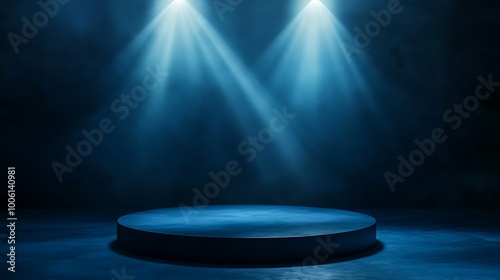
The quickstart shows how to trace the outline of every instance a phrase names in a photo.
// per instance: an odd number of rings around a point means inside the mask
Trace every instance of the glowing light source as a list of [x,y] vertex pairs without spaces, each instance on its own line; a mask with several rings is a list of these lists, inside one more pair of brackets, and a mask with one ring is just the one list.
[[[166,93],[154,97],[155,101],[144,115],[140,130],[148,126],[152,129],[158,122],[166,113],[165,107],[171,105],[164,100],[173,89],[187,96],[188,104],[183,104],[187,108],[193,107],[193,103],[222,96],[223,104],[218,104],[216,110],[220,111],[225,110],[229,112],[244,138],[255,131],[255,127],[266,127],[275,116],[276,110],[271,96],[225,41],[204,17],[187,0],[175,0],[155,20],[155,28],[151,34],[152,40],[144,45],[150,45],[150,50],[143,50],[147,55],[147,61],[158,62],[165,66],[170,74],[169,79],[175,84],[166,89]],[[281,154],[286,162],[298,162],[295,158],[300,152],[300,148],[292,136],[285,141],[278,140]],[[148,140],[143,140],[143,148],[148,147]],[[208,84],[213,89],[210,93],[205,90]],[[213,96],[195,96],[200,92]]]
[[272,68],[273,84],[278,85],[289,84],[290,88],[287,92],[291,93],[295,100],[294,101],[302,104],[305,99],[315,101],[314,96],[320,92],[324,81],[330,81],[337,78],[341,78],[341,75],[333,75],[332,71],[341,67],[345,60],[342,56],[341,44],[338,38],[337,20],[327,7],[320,0],[311,0],[293,20],[274,42],[268,50],[261,61],[264,67]]
[[[125,71],[122,64],[134,61],[136,65],[129,65],[130,77],[142,75],[145,68],[158,66],[161,70],[169,73],[168,79],[161,86],[157,93],[151,95],[146,102],[149,109],[136,113],[142,115],[137,130],[151,130],[159,124],[169,122],[168,113],[179,109],[179,105],[175,108],[171,108],[173,101],[178,102],[180,95],[191,103],[181,104],[189,108],[201,100],[223,98],[224,103],[219,105],[221,110],[231,111],[234,116],[233,120],[239,125],[239,129],[248,133],[248,127],[260,122],[259,126],[263,126],[268,123],[273,113],[270,96],[240,59],[211,25],[192,5],[188,0],[166,0],[157,2],[157,14],[147,27],[141,32],[121,55],[115,68]],[[209,94],[212,96],[197,96],[197,94]],[[127,86],[122,90],[127,90]]]
[[173,0],[171,4],[171,5],[174,4],[179,4],[184,2],[188,2],[185,0]]
[[[179,0],[158,0],[150,23],[145,27],[119,56],[113,65],[112,74],[117,73],[126,78],[121,81],[116,96],[129,91],[142,79],[146,68],[170,73],[168,77],[155,91],[150,93],[141,106],[133,111],[134,121],[128,127],[133,133],[130,139],[134,144],[136,156],[135,160],[138,165],[146,158],[142,155],[156,155],[155,148],[167,146],[175,142],[175,138],[194,137],[190,132],[190,125],[204,125],[191,120],[199,112],[211,111],[206,118],[207,127],[214,133],[223,133],[224,129],[239,133],[243,139],[258,132],[260,128],[269,127],[270,121],[276,118],[276,109],[281,113],[287,105],[289,114],[295,114],[297,108],[292,108],[294,104],[285,100],[275,103],[275,91],[272,95],[260,82],[219,34],[194,6],[195,1]],[[299,64],[298,80],[282,80],[285,90],[297,83],[302,88],[290,91],[294,96],[306,86],[315,84],[321,69],[317,65],[321,64],[323,50],[321,36],[328,38],[332,35],[325,32],[323,24],[330,11],[319,1],[309,4],[300,17],[288,31],[289,38],[277,39],[285,46],[292,43],[282,58],[278,71],[285,69],[291,65]],[[286,163],[285,167],[300,175],[304,167],[302,161],[306,154],[296,136],[296,132],[291,125],[276,138],[276,146],[275,157]],[[262,161],[256,165],[260,174],[270,174],[265,178],[274,178],[276,174],[273,166],[274,162]],[[224,142],[208,141],[211,145],[208,150],[226,152]],[[297,175],[298,179],[309,183],[307,176]],[[212,117],[225,120],[210,123]],[[311,85],[312,97],[315,90]]]

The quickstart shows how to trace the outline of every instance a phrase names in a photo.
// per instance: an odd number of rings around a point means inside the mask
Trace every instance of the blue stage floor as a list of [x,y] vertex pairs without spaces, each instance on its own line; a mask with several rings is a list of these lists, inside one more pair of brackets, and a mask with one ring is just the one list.
[[[111,246],[116,234],[116,218],[131,211],[67,211],[33,211],[22,211],[18,215],[17,234],[16,273],[7,273],[7,265],[3,262],[0,279],[44,280],[99,279],[133,280],[162,279],[285,279],[289,280],[302,279],[336,279],[399,280],[422,279],[457,280],[464,279],[484,280],[488,279],[497,280],[500,274],[500,212],[474,211],[386,210],[355,210],[376,217],[378,224],[378,240],[384,245],[380,251],[362,258],[329,263],[317,266],[293,267],[215,267],[168,263],[133,258],[117,253]],[[1,248],[3,261],[6,257],[7,247],[6,240],[2,239]]]

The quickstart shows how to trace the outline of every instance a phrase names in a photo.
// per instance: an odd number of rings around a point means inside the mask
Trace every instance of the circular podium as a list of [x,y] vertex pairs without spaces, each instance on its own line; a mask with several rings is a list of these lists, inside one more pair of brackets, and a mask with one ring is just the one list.
[[173,208],[144,211],[123,216],[117,220],[117,246],[126,251],[143,256],[181,261],[219,263],[244,263],[252,264],[297,261],[308,261],[312,263],[359,252],[370,248],[376,244],[376,219],[366,215],[348,211],[320,208],[284,206],[239,205]]

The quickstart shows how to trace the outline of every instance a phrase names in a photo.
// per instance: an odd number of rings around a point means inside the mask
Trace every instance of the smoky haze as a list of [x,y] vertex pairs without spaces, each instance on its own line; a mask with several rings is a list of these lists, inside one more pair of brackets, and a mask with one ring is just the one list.
[[[192,4],[239,59],[268,100],[263,120],[252,114],[254,105],[240,101],[230,101],[206,66],[201,65],[197,78],[202,87],[190,83],[189,60],[176,59],[175,66],[160,82],[168,88],[163,99],[147,98],[125,116],[112,107],[113,102],[142,82],[145,75],[150,75],[141,59],[150,46],[147,39],[143,46],[135,44],[132,52],[125,51],[154,17],[155,1],[123,1],[73,0],[60,6],[60,10],[27,44],[20,44],[17,55],[7,35],[11,32],[22,35],[23,17],[30,19],[41,8],[35,1],[4,2],[1,14],[1,49],[2,67],[0,104],[1,124],[1,151],[3,166],[17,166],[19,206],[27,208],[86,207],[105,207],[154,208],[193,204],[194,188],[202,190],[204,185],[214,180],[208,173],[226,170],[228,162],[237,161],[242,170],[210,203],[215,204],[279,204],[345,208],[374,207],[498,207],[500,158],[498,122],[500,118],[498,89],[454,130],[450,128],[458,122],[444,120],[443,114],[475,93],[479,76],[500,82],[498,28],[500,20],[495,13],[500,8],[496,1],[400,1],[404,8],[359,54],[352,54],[352,61],[363,81],[348,76],[344,82],[349,90],[345,92],[339,89],[333,78],[322,84],[314,106],[301,106],[292,102],[286,84],[294,82],[288,79],[279,87],[273,85],[271,69],[262,66],[262,55],[292,20],[291,1],[245,0],[221,20],[209,0]],[[437,145],[434,153],[392,192],[383,172],[398,173],[399,154],[406,158],[418,147],[413,141],[428,139],[435,128],[442,128],[449,139]],[[345,44],[355,45],[356,27],[363,29],[373,18],[370,12],[387,9],[387,0],[368,1],[354,0],[329,7],[351,36],[342,39]],[[102,142],[70,172],[65,173],[60,181],[52,168],[55,161],[66,165],[67,145],[74,149],[85,137],[82,131],[99,128],[104,118],[112,121],[113,132],[103,133]],[[283,111],[284,107],[296,117],[252,160],[248,160],[251,153],[238,152],[239,145],[265,128],[276,114],[272,109]],[[220,71],[227,82],[232,83],[235,73]],[[246,118],[244,127],[235,116],[238,111]],[[214,62],[224,61],[214,54]]]

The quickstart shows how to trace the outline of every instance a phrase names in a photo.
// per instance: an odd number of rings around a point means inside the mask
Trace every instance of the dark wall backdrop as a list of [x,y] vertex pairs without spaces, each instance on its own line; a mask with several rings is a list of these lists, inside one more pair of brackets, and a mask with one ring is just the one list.
[[[242,174],[232,179],[231,184],[209,203],[216,204],[252,203],[305,205],[342,208],[365,207],[463,207],[490,208],[500,206],[499,89],[456,131],[451,131],[442,116],[447,109],[475,92],[479,74],[500,81],[500,46],[498,38],[500,3],[496,1],[420,1],[405,3],[405,9],[364,51],[374,67],[359,69],[362,76],[373,77],[375,70],[380,82],[366,85],[372,90],[373,105],[380,114],[376,118],[363,109],[346,117],[329,107],[331,99],[319,100],[323,105],[314,114],[322,118],[299,117],[290,125],[306,155],[300,161],[306,181],[297,181],[284,162],[275,157],[279,142],[271,143],[253,163],[244,164]],[[36,1],[2,1],[0,55],[2,63],[0,85],[1,167],[17,166],[17,205],[27,208],[84,207],[123,207],[152,208],[192,204],[193,188],[202,188],[210,179],[208,172],[222,170],[229,160],[242,158],[237,153],[238,144],[261,127],[245,132],[235,130],[230,110],[219,108],[224,100],[202,96],[218,89],[212,88],[198,94],[176,99],[169,113],[145,134],[138,135],[136,129],[140,120],[137,111],[120,124],[89,157],[60,183],[52,169],[51,162],[64,160],[66,145],[75,145],[81,138],[81,130],[95,128],[111,101],[119,96],[119,90],[128,77],[109,70],[117,56],[151,20],[150,13],[155,1],[72,0],[32,39],[15,54],[7,37],[8,32],[20,33],[23,16],[30,16],[40,9]],[[266,84],[267,72],[257,67],[259,58],[290,21],[289,1],[245,0],[221,22],[209,1],[191,0],[207,20],[262,83]],[[412,141],[429,137],[433,128],[444,127],[450,137],[393,193],[388,186],[383,175],[386,170],[396,173],[399,154],[406,156],[417,147]],[[352,33],[355,26],[364,26],[371,18],[370,11],[385,8],[388,0],[352,0],[337,4],[334,12],[339,20]],[[133,138],[152,145],[147,151],[139,152]]]

